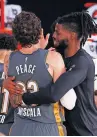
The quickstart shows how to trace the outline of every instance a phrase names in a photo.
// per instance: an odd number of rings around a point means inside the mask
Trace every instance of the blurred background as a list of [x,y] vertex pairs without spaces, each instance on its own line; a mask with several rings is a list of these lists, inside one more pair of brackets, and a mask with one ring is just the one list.
[[[42,26],[44,29],[44,34],[51,33],[50,30],[50,28],[55,19],[59,16],[61,16],[69,13],[72,12],[78,11],[87,10],[96,23],[97,23],[97,0],[0,0],[0,8],[1,10],[0,15],[1,13],[0,20],[0,32],[6,32],[11,34],[12,32],[11,28],[12,26],[12,22],[17,14],[18,14],[23,10],[27,11],[31,11],[33,12],[40,18],[42,22]],[[93,57],[97,58],[97,34],[93,34],[90,40],[89,38],[84,46],[84,49]],[[51,46],[53,46],[52,38],[50,37],[49,43],[47,47],[48,48]]]
[[[45,31],[45,33],[50,32],[50,27],[52,23],[57,17],[71,12],[85,10],[90,7],[94,5],[91,4],[96,3],[97,3],[97,0],[7,0],[6,4],[11,4],[20,5],[22,10],[30,11],[35,12],[37,16],[39,16],[42,21],[42,25]],[[16,7],[12,6],[12,10],[13,14],[19,13],[14,9]],[[96,10],[96,17],[95,17],[97,20],[97,6],[95,11],[95,8],[93,14]],[[86,7],[88,8],[85,7],[85,5],[86,3],[92,3]],[[18,8],[17,10],[19,10]]]

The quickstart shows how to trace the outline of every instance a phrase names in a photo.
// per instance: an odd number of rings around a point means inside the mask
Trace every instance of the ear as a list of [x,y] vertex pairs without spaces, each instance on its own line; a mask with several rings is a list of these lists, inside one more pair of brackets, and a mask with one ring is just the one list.
[[44,36],[44,31],[42,27],[41,30],[40,38],[43,38]]

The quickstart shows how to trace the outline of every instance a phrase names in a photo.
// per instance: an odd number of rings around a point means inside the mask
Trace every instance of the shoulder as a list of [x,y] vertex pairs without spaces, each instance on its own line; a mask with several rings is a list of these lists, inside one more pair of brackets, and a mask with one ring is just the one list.
[[16,51],[12,51],[9,56],[9,60],[13,59],[11,58],[17,56],[17,54],[19,51],[17,49]]
[[47,60],[52,64],[57,67],[59,67],[64,66],[64,61],[60,53],[59,53],[55,51],[48,51]]
[[82,67],[87,66],[87,67],[92,66],[93,68],[94,64],[94,63],[91,56],[84,50],[82,49],[79,54],[78,53],[75,59],[75,62],[81,66],[84,66]]
[[9,63],[9,59],[11,52],[8,52],[5,57],[4,60],[4,72],[6,77],[7,77],[8,67]]
[[[52,60],[53,61],[57,63],[59,63],[61,61],[63,61],[63,59],[60,53],[59,53],[55,51],[48,51],[48,58],[51,58]],[[57,61],[57,62],[56,62],[56,61]]]
[[7,53],[4,60],[4,63],[8,63],[6,62],[8,61],[10,56],[12,52],[13,51],[11,51]]

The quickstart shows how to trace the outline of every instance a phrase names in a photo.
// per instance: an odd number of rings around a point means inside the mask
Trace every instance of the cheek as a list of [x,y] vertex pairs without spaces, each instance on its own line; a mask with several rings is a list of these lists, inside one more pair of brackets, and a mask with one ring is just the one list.
[[58,37],[57,35],[57,40],[64,40],[64,38],[65,40],[64,35],[59,35]]

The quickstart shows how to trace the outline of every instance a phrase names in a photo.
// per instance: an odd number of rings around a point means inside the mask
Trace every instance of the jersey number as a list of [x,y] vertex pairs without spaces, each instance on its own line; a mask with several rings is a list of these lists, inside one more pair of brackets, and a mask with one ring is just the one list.
[[4,92],[2,105],[1,112],[1,113],[6,114],[7,114],[8,110],[9,102],[9,92],[5,89],[3,89],[2,92],[3,94]]

